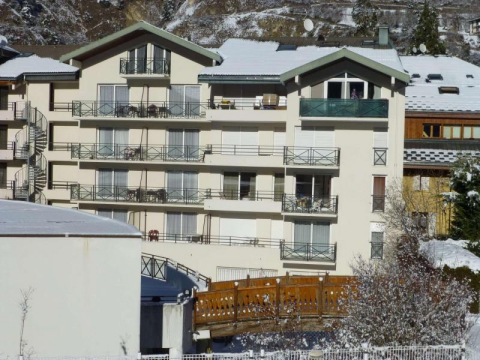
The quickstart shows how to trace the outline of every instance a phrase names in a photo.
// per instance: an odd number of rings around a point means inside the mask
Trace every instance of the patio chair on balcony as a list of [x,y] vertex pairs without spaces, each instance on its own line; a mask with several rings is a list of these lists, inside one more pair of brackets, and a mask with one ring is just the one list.
[[153,117],[157,118],[159,115],[158,107],[156,105],[152,104],[153,105],[149,105],[147,109],[147,113],[148,117]]

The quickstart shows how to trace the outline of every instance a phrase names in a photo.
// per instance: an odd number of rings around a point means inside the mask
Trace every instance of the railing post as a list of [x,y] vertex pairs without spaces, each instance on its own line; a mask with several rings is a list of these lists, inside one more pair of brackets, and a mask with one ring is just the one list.
[[248,288],[250,285],[250,276],[251,275],[247,274],[246,281],[246,287]]
[[154,276],[155,272],[155,261],[153,255],[150,260],[150,274],[152,278],[156,277]]
[[279,322],[279,318],[280,314],[279,315],[280,309],[280,278],[277,278],[276,281],[275,301],[275,313],[277,321],[277,323]]
[[319,277],[319,283],[317,299],[318,299],[318,314],[319,318],[322,318],[323,314],[323,289],[324,279],[323,277]]
[[235,282],[234,285],[234,290],[233,303],[234,307],[233,312],[233,321],[235,325],[237,323],[238,315],[238,282]]

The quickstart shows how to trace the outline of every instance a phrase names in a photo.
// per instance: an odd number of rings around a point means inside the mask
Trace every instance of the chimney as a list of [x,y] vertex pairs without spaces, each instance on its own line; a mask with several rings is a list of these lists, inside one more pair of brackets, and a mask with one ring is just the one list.
[[379,45],[382,46],[387,46],[389,43],[389,37],[388,32],[389,34],[389,30],[388,26],[380,26],[379,29]]

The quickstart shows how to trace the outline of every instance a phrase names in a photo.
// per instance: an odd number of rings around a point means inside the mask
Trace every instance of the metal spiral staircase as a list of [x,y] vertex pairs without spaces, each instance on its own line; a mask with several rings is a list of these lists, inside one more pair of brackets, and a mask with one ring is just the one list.
[[47,134],[48,122],[45,116],[36,108],[27,105],[26,111],[27,113],[27,127],[19,131],[15,137],[15,157],[21,159],[25,159],[26,163],[22,167],[15,175],[15,185],[14,198],[18,200],[46,204],[46,199],[42,191],[45,187],[47,180],[47,162],[43,152],[47,146]]

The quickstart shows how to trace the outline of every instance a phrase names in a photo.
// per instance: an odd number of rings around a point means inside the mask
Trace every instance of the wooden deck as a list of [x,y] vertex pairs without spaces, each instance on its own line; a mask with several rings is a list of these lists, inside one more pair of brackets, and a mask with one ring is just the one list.
[[[270,330],[274,331],[276,320],[291,317],[293,312],[305,320],[305,327],[311,330],[315,329],[320,330],[330,323],[332,318],[341,317],[344,313],[340,300],[345,293],[346,287],[353,278],[342,276],[291,276],[255,279],[249,279],[234,281],[211,283],[209,291],[196,293],[196,300],[194,312],[195,329],[210,329],[213,337],[232,335],[246,331],[254,332]],[[262,326],[258,326],[261,321]]]

